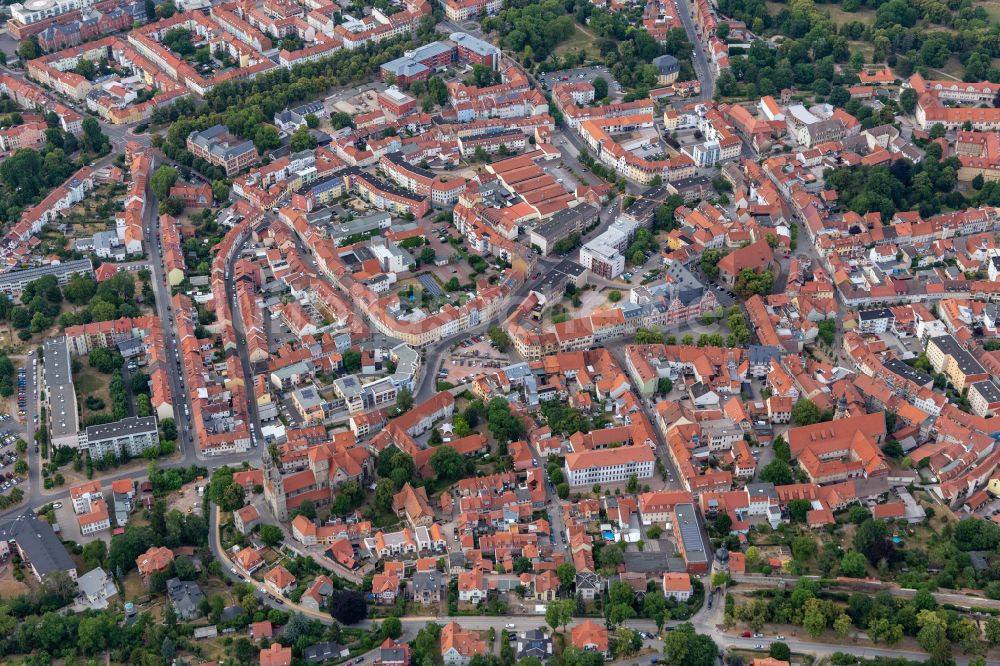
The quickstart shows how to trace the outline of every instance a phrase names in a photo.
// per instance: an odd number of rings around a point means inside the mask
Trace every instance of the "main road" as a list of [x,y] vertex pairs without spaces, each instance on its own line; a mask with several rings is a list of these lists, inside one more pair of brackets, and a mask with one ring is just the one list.
[[686,99],[685,103],[709,100],[713,98],[715,87],[715,73],[713,67],[706,54],[704,42],[700,39],[696,28],[693,22],[694,6],[692,0],[677,0],[678,11],[685,30],[693,47],[692,64],[697,78],[701,85],[701,90],[699,94]]
[[[170,378],[170,386],[173,397],[173,406],[178,435],[178,445],[185,462],[194,462],[196,455],[196,443],[190,416],[189,400],[181,370],[180,350],[176,336],[177,328],[171,298],[171,289],[166,278],[159,225],[158,202],[150,189],[147,185],[144,219],[144,238],[148,252],[154,295],[168,362],[166,370]],[[154,156],[150,171],[155,171],[157,161]]]

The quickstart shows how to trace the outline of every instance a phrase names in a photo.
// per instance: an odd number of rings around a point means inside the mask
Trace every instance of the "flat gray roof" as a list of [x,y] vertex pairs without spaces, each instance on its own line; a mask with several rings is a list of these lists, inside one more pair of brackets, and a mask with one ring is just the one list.
[[4,520],[0,525],[0,539],[7,541],[15,541],[17,545],[27,556],[36,572],[43,577],[56,571],[71,571],[76,569],[74,564],[49,523],[38,518],[29,511],[22,515]]
[[683,552],[687,562],[706,562],[708,557],[701,531],[693,504],[678,504],[675,509],[677,523],[674,527],[675,538],[683,544]]
[[50,434],[54,439],[77,433],[79,428],[75,394],[73,383],[69,351],[65,337],[48,338],[43,344],[43,373],[49,408]]
[[152,416],[146,417],[128,417],[111,423],[89,426],[85,429],[88,441],[96,441],[133,435],[157,432],[156,418]]
[[0,275],[0,288],[11,285],[22,285],[48,275],[55,275],[59,277],[68,276],[76,273],[93,276],[93,266],[90,259],[76,260],[8,272]]

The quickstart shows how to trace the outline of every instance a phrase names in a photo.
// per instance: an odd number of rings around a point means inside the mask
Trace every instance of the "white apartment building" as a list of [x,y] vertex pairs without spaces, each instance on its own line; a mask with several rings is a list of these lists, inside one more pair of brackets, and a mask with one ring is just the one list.
[[640,445],[567,454],[565,461],[566,476],[570,486],[575,486],[627,482],[633,474],[640,480],[651,478],[654,470],[655,455],[649,446]]
[[147,417],[129,417],[112,423],[90,426],[79,433],[79,448],[88,450],[92,458],[101,458],[111,452],[119,458],[125,457],[134,458],[142,456],[146,450],[159,446],[159,440],[156,416]]

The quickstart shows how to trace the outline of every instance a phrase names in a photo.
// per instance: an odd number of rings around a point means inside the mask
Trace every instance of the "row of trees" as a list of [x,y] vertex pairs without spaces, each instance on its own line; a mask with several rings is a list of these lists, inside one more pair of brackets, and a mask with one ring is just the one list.
[[[166,137],[154,136],[153,141],[170,159],[195,170],[214,182],[225,183],[225,171],[186,151],[186,140],[189,134],[222,123],[235,135],[252,140],[260,154],[279,145],[278,134],[269,123],[276,113],[289,106],[322,96],[331,88],[360,82],[375,74],[382,64],[427,41],[433,36],[434,18],[427,16],[413,38],[407,36],[359,49],[344,49],[327,58],[298,65],[289,70],[278,69],[251,80],[235,80],[218,85],[206,96],[204,105],[196,106],[189,100],[183,99],[168,107],[156,109],[151,119],[154,124],[170,124]],[[305,145],[306,137],[299,137],[297,145]]]
[[895,645],[905,636],[915,637],[922,648],[930,653],[932,664],[951,664],[953,644],[968,654],[984,654],[987,646],[1000,645],[1000,621],[994,618],[987,620],[985,630],[986,642],[981,639],[980,629],[974,621],[956,612],[940,608],[930,592],[921,589],[911,600],[896,599],[887,592],[871,595],[856,593],[844,598],[826,594],[816,581],[799,581],[792,590],[769,590],[740,605],[727,600],[725,619],[728,626],[740,621],[758,632],[768,623],[801,625],[809,636],[818,638],[831,629],[839,640],[845,640],[855,631],[865,631],[874,642]]

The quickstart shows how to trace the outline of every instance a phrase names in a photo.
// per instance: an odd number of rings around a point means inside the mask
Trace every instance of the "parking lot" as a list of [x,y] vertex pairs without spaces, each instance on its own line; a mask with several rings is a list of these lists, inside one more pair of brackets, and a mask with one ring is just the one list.
[[543,170],[549,174],[560,185],[569,192],[574,192],[578,185],[578,181],[570,172],[567,168],[559,164],[543,165]]
[[509,365],[510,361],[508,354],[501,352],[494,347],[490,339],[484,334],[467,339],[455,345],[443,362],[436,381],[445,381],[455,384],[465,383],[480,373]]
[[[17,371],[17,392],[18,416],[26,416],[27,397],[27,389],[26,368],[20,367]],[[33,397],[37,397],[37,389],[33,389]]]
[[[16,449],[16,444],[18,437],[15,433],[7,433],[0,435],[0,493],[7,492],[21,483],[23,479],[14,474],[13,467],[21,456]],[[11,417],[7,415],[0,415],[0,424],[5,425],[11,423]]]
[[620,85],[611,73],[603,66],[595,66],[563,70],[542,74],[539,78],[547,89],[551,89],[553,85],[563,82],[589,82],[598,77],[605,79],[608,83],[608,95],[611,97],[622,96]]

